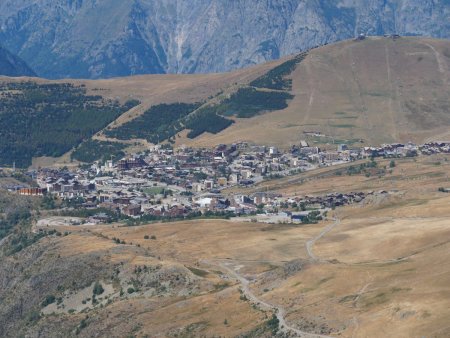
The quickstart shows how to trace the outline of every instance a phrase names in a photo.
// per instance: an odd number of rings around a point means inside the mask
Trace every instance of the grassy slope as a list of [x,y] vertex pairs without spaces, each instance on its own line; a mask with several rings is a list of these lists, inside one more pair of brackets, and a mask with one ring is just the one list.
[[[420,38],[402,38],[395,41],[385,38],[371,38],[361,42],[348,41],[312,50],[293,73],[293,90],[294,98],[286,109],[246,119],[233,118],[236,123],[216,136],[206,133],[192,140],[186,137],[187,132],[182,132],[177,144],[208,146],[221,143],[248,141],[286,146],[296,143],[303,138],[303,131],[318,130],[331,138],[309,139],[312,142],[326,143],[333,139],[338,142],[347,141],[351,143],[361,139],[367,144],[372,144],[396,141],[422,141],[432,138],[449,138],[448,127],[450,123],[450,116],[447,112],[450,105],[447,93],[450,56],[450,45],[449,41]],[[76,84],[86,84],[90,92],[109,98],[118,98],[123,102],[133,97],[143,103],[120,117],[109,126],[115,128],[140,115],[151,106],[162,103],[184,102],[189,103],[207,100],[221,92],[226,96],[241,86],[250,82],[283,62],[278,61],[226,74],[174,75],[150,75],[94,81],[77,80],[70,81]],[[101,132],[93,137],[104,141]],[[141,148],[149,144],[141,139]],[[48,83],[47,80],[37,79],[35,81]],[[14,78],[9,81],[23,81]]]
[[[293,92],[295,99],[291,101],[287,109],[270,113],[247,120],[240,120],[227,130],[217,135],[205,135],[190,143],[200,145],[207,145],[235,141],[248,141],[268,143],[285,146],[295,143],[304,138],[303,131],[317,130],[337,140],[357,140],[361,138],[368,144],[382,143],[396,141],[422,141],[432,137],[448,138],[448,127],[450,123],[448,88],[450,65],[450,45],[449,41],[420,38],[402,38],[395,41],[385,38],[371,38],[361,42],[348,41],[319,48],[312,51],[293,73]],[[328,142],[332,139],[323,139],[319,142]]]
[[[129,121],[139,116],[152,106],[163,103],[174,103],[178,102],[193,103],[207,100],[221,92],[225,93],[234,92],[238,87],[251,81],[264,74],[284,61],[280,60],[234,72],[222,74],[169,75],[147,75],[101,80],[61,80],[53,81],[37,78],[16,78],[0,77],[0,81],[11,82],[33,81],[40,84],[57,83],[71,83],[76,86],[85,85],[90,95],[100,95],[106,99],[120,100],[122,104],[131,99],[138,99],[141,104],[122,115],[108,126],[112,128],[116,128]],[[55,160],[50,158],[38,158],[33,161],[33,166],[48,165],[71,165],[69,153],[62,157]],[[133,151],[145,149],[149,144],[144,140],[138,140],[140,145],[134,147],[135,141],[125,142],[133,146],[129,148]],[[100,131],[92,138],[100,140],[108,140]]]
[[[448,186],[448,162],[439,158],[398,160],[393,172],[385,177],[345,176],[332,176],[275,188],[287,194],[323,194],[335,191],[365,191],[395,188],[402,193],[397,197],[375,200],[361,206],[350,206],[338,210],[342,223],[317,242],[312,249],[316,255],[334,264],[309,262],[305,247],[306,241],[320,233],[326,224],[302,226],[269,225],[215,220],[155,224],[130,228],[99,226],[60,228],[73,233],[66,237],[49,237],[17,256],[27,275],[22,279],[18,278],[3,292],[11,294],[6,304],[14,319],[8,322],[9,331],[17,324],[22,327],[21,333],[44,330],[50,338],[54,332],[70,333],[88,314],[88,326],[80,332],[83,338],[101,330],[108,335],[125,336],[133,332],[137,336],[162,334],[169,336],[191,330],[192,336],[235,336],[249,331],[263,321],[265,315],[240,298],[236,281],[221,278],[226,272],[218,265],[220,261],[252,280],[251,289],[263,300],[286,307],[288,323],[308,332],[319,332],[323,328],[330,330],[332,336],[350,337],[355,336],[375,337],[384,336],[408,337],[413,336],[448,337],[449,295],[449,195],[437,192],[437,186]],[[134,266],[153,267],[160,265],[167,268],[161,276],[172,281],[167,291],[157,291],[165,297],[148,294],[145,287],[136,295],[113,296],[111,305],[81,314],[68,314],[57,316],[44,316],[40,321],[25,326],[14,306],[14,287],[21,293],[38,274],[40,281],[49,281],[46,287],[33,292],[25,310],[32,309],[49,292],[59,295],[57,288],[59,283],[72,291],[71,280],[81,281],[85,285],[97,280],[112,282],[116,292],[131,278],[136,278]],[[0,265],[0,271],[6,271],[16,260],[11,256]],[[32,254],[45,249],[36,264],[31,264]],[[82,277],[72,275],[79,266],[79,262],[85,264]],[[118,245],[111,241],[114,236],[134,245]],[[191,283],[177,283],[176,275],[180,278],[190,277]],[[112,268],[121,270],[118,277],[111,279]],[[88,265],[99,259],[103,269]],[[179,295],[180,290],[196,290],[191,294]],[[157,240],[145,240],[144,235],[155,235]],[[302,262],[302,269],[295,269],[294,261]],[[89,277],[90,269],[97,269],[95,276]],[[53,266],[64,267],[55,272]],[[62,277],[64,271],[74,272]],[[440,159],[441,165],[434,164]]]

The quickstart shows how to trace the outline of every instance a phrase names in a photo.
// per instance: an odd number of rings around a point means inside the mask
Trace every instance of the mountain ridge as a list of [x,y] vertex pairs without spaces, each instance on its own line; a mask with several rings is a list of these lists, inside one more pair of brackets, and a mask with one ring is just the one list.
[[432,36],[438,38],[450,38],[450,28],[446,23],[450,16],[450,5],[446,2],[407,0],[372,0],[368,1],[344,0],[337,1],[325,0],[289,0],[261,2],[254,0],[237,1],[197,0],[188,3],[177,0],[125,0],[121,1],[111,0],[100,2],[93,0],[47,0],[37,3],[31,0],[6,0],[0,7],[0,38],[8,49],[22,57],[44,78],[107,78],[140,74],[161,73],[199,73],[222,72],[246,67],[307,50],[312,47],[351,38],[361,33],[372,35],[392,34]]

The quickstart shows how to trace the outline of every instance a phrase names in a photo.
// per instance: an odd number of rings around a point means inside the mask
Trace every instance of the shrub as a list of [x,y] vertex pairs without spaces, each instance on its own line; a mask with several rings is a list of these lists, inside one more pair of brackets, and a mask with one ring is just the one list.
[[56,301],[56,297],[53,295],[47,295],[43,302],[41,304],[42,307],[45,307],[49,305],[54,303]]
[[100,283],[98,282],[97,281],[94,285],[93,290],[93,295],[99,295],[103,294],[104,290],[104,289]]
[[266,322],[267,327],[271,330],[274,335],[278,330],[279,328],[279,321],[275,314],[273,314],[271,319]]

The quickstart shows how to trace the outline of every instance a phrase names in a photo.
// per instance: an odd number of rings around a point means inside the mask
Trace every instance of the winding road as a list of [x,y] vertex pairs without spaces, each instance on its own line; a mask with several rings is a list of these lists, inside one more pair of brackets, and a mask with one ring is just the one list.
[[[202,260],[202,262],[211,265],[220,267],[225,270],[230,278],[234,279],[240,283],[242,292],[248,300],[263,310],[268,310],[274,312],[279,322],[279,330],[283,333],[291,337],[310,338],[331,338],[328,336],[311,333],[299,330],[289,325],[286,320],[286,311],[282,306],[270,304],[257,296],[250,288],[250,281],[243,277],[234,269],[230,267],[231,262],[224,263],[223,261],[216,261]],[[320,259],[314,254],[312,249],[315,243],[338,225],[340,224],[340,218],[334,218],[334,222],[323,229],[318,235],[306,242],[306,250],[311,261],[315,263],[322,263],[326,261]]]
[[276,316],[279,321],[279,329],[282,333],[287,334],[292,337],[293,333],[295,335],[293,337],[310,338],[331,338],[331,337],[322,335],[305,332],[297,329],[289,325],[286,321],[286,312],[283,307],[271,304],[263,300],[254,294],[249,285],[250,283],[247,279],[240,275],[226,263],[217,262],[213,265],[221,266],[220,267],[227,271],[229,275],[240,283],[242,292],[249,300],[260,308],[260,309],[272,311],[276,314]]

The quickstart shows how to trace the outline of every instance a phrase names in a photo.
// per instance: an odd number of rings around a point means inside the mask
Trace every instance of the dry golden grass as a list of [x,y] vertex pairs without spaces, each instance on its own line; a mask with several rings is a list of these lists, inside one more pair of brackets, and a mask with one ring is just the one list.
[[[450,118],[447,112],[450,106],[447,93],[450,64],[450,45],[448,41],[422,38],[402,38],[395,41],[385,38],[371,38],[361,42],[348,41],[315,49],[308,56],[297,68],[293,75],[293,92],[295,96],[287,109],[266,114],[249,119],[242,119],[226,130],[216,135],[204,135],[192,141],[185,139],[179,141],[189,144],[207,146],[214,144],[244,141],[282,146],[296,144],[303,138],[303,131],[319,131],[338,140],[364,139],[366,144],[376,144],[397,141],[413,141],[420,142],[426,139],[449,138],[448,129]],[[321,143],[331,142],[331,139],[321,139]]]
[[[298,248],[304,246],[309,235],[308,231],[300,233],[296,227],[288,226],[272,226],[256,223],[239,223],[221,220],[197,220],[172,223],[159,223],[140,227],[108,229],[103,228],[96,230],[109,237],[117,237],[126,241],[138,244],[156,254],[162,258],[192,264],[198,263],[203,259],[229,259],[243,261],[260,261],[285,262],[302,256],[307,257]],[[156,235],[156,240],[144,240],[145,235]],[[265,249],[261,251],[261,244]]]
[[148,335],[154,337],[165,337],[169,334],[177,333],[181,336],[190,336],[194,337],[199,336],[211,337],[215,336],[230,337],[235,337],[241,333],[250,331],[265,319],[265,314],[257,310],[253,309],[249,303],[239,299],[240,295],[236,287],[232,287],[220,292],[216,294],[209,294],[185,300],[181,300],[152,311],[145,312],[145,301],[132,302],[127,308],[131,309],[130,314],[133,314],[132,321],[143,323],[143,328],[138,332],[139,336]]
[[[450,293],[448,286],[450,281],[449,260],[450,218],[449,197],[433,198],[428,204],[416,205],[406,203],[393,209],[398,217],[390,216],[389,212],[381,218],[374,218],[384,206],[368,206],[357,211],[356,217],[352,217],[353,207],[342,209],[343,220],[341,224],[317,243],[314,248],[315,254],[325,260],[338,260],[333,264],[309,264],[301,271],[286,280],[281,279],[275,287],[271,283],[269,292],[263,293],[264,279],[258,280],[262,272],[271,270],[284,261],[300,258],[306,259],[305,241],[321,231],[325,224],[301,227],[287,227],[232,223],[221,221],[198,221],[151,225],[129,229],[125,228],[101,231],[109,236],[114,235],[145,247],[147,242],[149,250],[160,255],[163,260],[178,261],[191,266],[200,263],[199,268],[214,272],[203,260],[225,259],[240,267],[240,272],[253,277],[259,282],[254,286],[266,301],[285,306],[288,310],[288,321],[306,329],[305,320],[319,325],[324,324],[343,336],[357,336],[378,337],[380,332],[398,337],[423,336],[435,331],[435,336],[445,336],[445,329]],[[228,330],[220,325],[224,313],[217,308],[205,306],[209,311],[187,314],[193,308],[175,310],[178,325],[206,320],[211,326],[211,333],[218,330],[229,336],[241,331]],[[236,299],[226,297],[230,311],[244,305]],[[154,234],[158,238],[154,241],[142,240],[145,234]],[[187,302],[197,309],[199,299]],[[413,211],[418,218],[405,218]],[[160,320],[161,331],[167,324]]]
[[[321,132],[330,138],[307,138],[312,143],[323,144],[346,141],[361,145],[360,140],[369,145],[398,141],[411,141],[420,142],[439,139],[448,139],[450,121],[448,91],[450,67],[450,45],[449,41],[424,38],[405,37],[394,41],[387,38],[371,38],[359,42],[347,41],[314,49],[292,74],[294,99],[290,102],[288,108],[248,119],[237,119],[235,124],[215,136],[207,133],[193,140],[186,138],[187,132],[182,132],[176,139],[176,145],[211,147],[218,144],[243,141],[285,147],[296,144],[305,137],[303,132],[312,130]],[[125,113],[107,127],[115,128],[135,118],[153,105],[164,103],[204,101],[221,92],[230,92],[263,74],[285,60],[280,60],[225,74],[170,75],[147,75],[101,80],[64,80],[52,81],[41,79],[31,79],[41,83],[67,82],[86,85],[90,93],[122,101],[137,99],[143,102],[139,106]],[[67,155],[54,163],[46,158],[35,160],[35,166],[48,164],[61,165],[71,165]],[[145,150],[150,145],[144,140],[131,140],[130,145],[136,141],[140,144],[129,148],[129,152]],[[31,78],[2,78],[11,81],[27,81]],[[94,138],[107,140],[100,131]]]
[[[221,221],[198,221],[151,225],[133,228],[100,229],[103,234],[120,237],[156,252],[164,259],[178,261],[211,271],[210,262],[219,259],[229,262],[242,274],[255,279],[254,289],[263,299],[288,309],[288,322],[305,330],[316,330],[320,326],[332,329],[332,335],[363,337],[393,336],[398,337],[446,337],[449,332],[447,319],[449,314],[450,286],[450,196],[436,192],[438,187],[448,183],[448,165],[442,156],[436,158],[421,158],[417,160],[397,160],[397,165],[392,174],[382,178],[367,178],[363,176],[341,177],[331,176],[318,180],[313,180],[301,185],[288,187],[285,192],[316,194],[337,191],[356,191],[371,189],[399,189],[399,195],[360,206],[341,208],[337,213],[343,222],[316,243],[313,249],[315,254],[329,263],[310,263],[292,276],[275,282],[271,279],[265,280],[264,273],[295,259],[307,259],[305,242],[319,233],[326,224],[297,227],[267,225]],[[208,322],[216,329],[228,336],[237,332],[221,327],[219,318],[208,318]],[[231,295],[226,295],[228,306],[243,306]],[[143,240],[145,234],[157,236],[155,241]],[[193,322],[182,316],[180,323]],[[443,162],[436,166],[438,158]]]
[[[249,286],[259,298],[286,309],[288,324],[308,332],[330,332],[331,336],[354,337],[445,337],[449,336],[450,293],[450,195],[437,192],[437,186],[450,186],[448,161],[442,156],[397,160],[393,173],[381,178],[375,177],[330,175],[320,179],[314,178],[302,184],[284,182],[284,188],[273,182],[266,186],[289,195],[318,194],[339,191],[396,190],[397,194],[384,198],[374,198],[362,204],[337,209],[336,214],[342,222],[315,243],[313,250],[322,262],[314,262],[309,259],[305,247],[306,241],[318,235],[328,223],[301,226],[271,225],[213,220],[152,224],[132,228],[106,225],[69,228],[76,233],[64,238],[60,248],[62,255],[75,255],[80,252],[109,250],[116,245],[109,238],[115,237],[134,244],[125,246],[107,258],[116,263],[123,262],[133,265],[154,264],[157,256],[161,264],[169,266],[184,266],[204,271],[203,279],[217,285],[227,273],[221,264],[225,264],[253,282]],[[238,283],[231,277],[225,290],[181,299],[175,298],[156,300],[143,297],[114,303],[107,308],[113,316],[123,316],[132,322],[141,324],[139,333],[157,337],[193,329],[194,337],[219,335],[229,337],[251,330],[265,319],[266,314],[251,307],[249,303],[239,299]],[[300,270],[286,275],[282,272],[287,261],[300,260],[302,266]],[[141,256],[131,249],[137,245],[148,251],[149,256]],[[144,239],[145,235],[156,236],[156,240]],[[324,174],[327,168],[318,172]],[[226,318],[229,324],[223,325]]]

